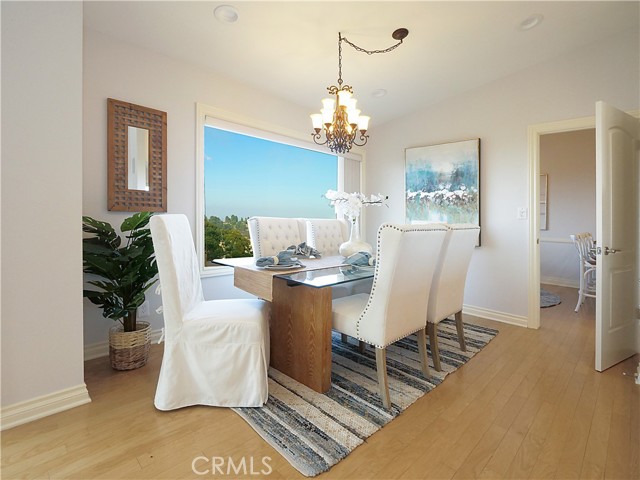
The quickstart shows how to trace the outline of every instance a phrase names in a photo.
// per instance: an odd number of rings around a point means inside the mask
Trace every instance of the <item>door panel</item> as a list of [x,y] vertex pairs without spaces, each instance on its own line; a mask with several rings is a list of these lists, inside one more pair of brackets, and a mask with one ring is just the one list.
[[638,172],[640,127],[637,119],[599,101],[596,105],[596,215],[597,263],[596,286],[596,348],[595,369],[602,371],[636,353],[637,322],[635,312],[638,301],[638,204],[640,200],[638,193]]

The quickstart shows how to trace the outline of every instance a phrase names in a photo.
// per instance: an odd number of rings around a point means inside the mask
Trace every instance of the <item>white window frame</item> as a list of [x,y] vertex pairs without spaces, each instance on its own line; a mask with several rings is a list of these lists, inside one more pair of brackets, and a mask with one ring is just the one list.
[[[232,274],[233,270],[228,267],[206,267],[204,260],[204,226],[202,220],[205,215],[204,176],[204,127],[208,126],[264,139],[324,153],[328,153],[326,147],[318,145],[309,140],[310,133],[295,131],[227,111],[197,102],[196,109],[196,223],[195,229],[196,235],[195,243],[201,277],[215,276]],[[360,162],[360,184],[363,185],[364,169],[364,151],[355,148],[350,152],[343,155],[338,155],[338,175],[337,188],[340,190],[344,189],[345,182],[344,173],[344,158]]]

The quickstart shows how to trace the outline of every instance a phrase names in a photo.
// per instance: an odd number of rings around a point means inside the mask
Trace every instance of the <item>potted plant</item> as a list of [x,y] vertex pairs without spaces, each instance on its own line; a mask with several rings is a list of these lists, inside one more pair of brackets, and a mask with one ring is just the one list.
[[120,230],[127,240],[124,245],[121,237],[109,223],[96,220],[88,216],[83,216],[83,231],[93,235],[83,239],[83,262],[84,272],[101,278],[86,282],[100,290],[83,289],[83,296],[102,308],[103,316],[121,322],[110,329],[109,335],[110,357],[112,367],[119,370],[127,370],[137,368],[146,364],[148,358],[150,339],[150,326],[148,322],[136,322],[137,309],[145,300],[145,293],[155,282],[155,278],[158,272],[151,235],[148,227],[149,219],[153,214],[149,212],[141,212],[123,220]]

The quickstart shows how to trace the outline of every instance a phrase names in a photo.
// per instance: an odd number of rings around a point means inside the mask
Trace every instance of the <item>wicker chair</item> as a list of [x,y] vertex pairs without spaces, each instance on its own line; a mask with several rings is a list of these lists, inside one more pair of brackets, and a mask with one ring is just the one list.
[[585,232],[570,236],[578,252],[579,258],[579,284],[578,301],[574,312],[578,312],[586,297],[596,298],[596,258],[594,252],[595,243],[591,234]]

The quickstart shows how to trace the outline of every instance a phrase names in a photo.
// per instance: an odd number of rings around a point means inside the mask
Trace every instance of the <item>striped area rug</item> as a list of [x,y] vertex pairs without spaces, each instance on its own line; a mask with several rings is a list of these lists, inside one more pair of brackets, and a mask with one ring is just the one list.
[[375,351],[368,347],[363,355],[359,353],[357,342],[342,344],[339,333],[333,332],[332,345],[332,387],[326,394],[320,394],[273,369],[269,369],[269,401],[262,408],[238,408],[234,409],[265,440],[305,476],[314,476],[327,470],[344,458],[371,435],[393,419],[419,398],[438,386],[446,376],[468,361],[497,335],[497,330],[470,324],[464,324],[467,352],[460,351],[454,322],[451,319],[439,323],[438,336],[443,372],[436,372],[429,356],[431,377],[426,380],[422,375],[415,335],[397,342],[387,348],[387,365],[392,408],[390,412],[383,408],[378,392]]

